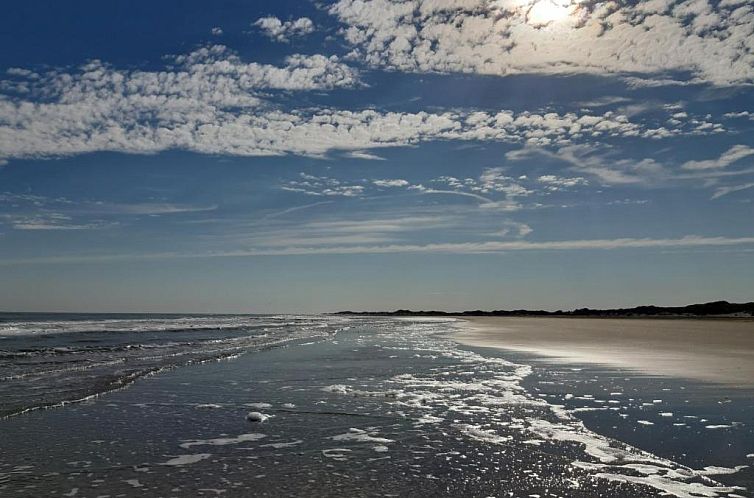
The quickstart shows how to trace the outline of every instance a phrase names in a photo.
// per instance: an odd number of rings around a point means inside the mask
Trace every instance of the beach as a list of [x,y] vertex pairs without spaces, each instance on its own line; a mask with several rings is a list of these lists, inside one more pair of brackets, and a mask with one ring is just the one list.
[[471,324],[455,336],[461,343],[472,346],[501,348],[544,356],[558,361],[599,364],[635,370],[648,374],[692,379],[734,387],[754,388],[754,319],[645,319],[514,317],[471,317],[466,319]]
[[[749,423],[753,397],[745,388],[720,389],[690,380],[626,374],[624,370],[595,365],[541,361],[524,352],[460,345],[455,338],[466,333],[469,322],[445,318],[336,317],[320,315],[214,318],[132,319],[129,323],[109,317],[43,327],[31,321],[5,332],[3,342],[16,344],[19,370],[25,368],[30,354],[39,362],[64,363],[67,356],[78,362],[85,353],[98,361],[105,348],[110,362],[119,354],[129,363],[150,367],[140,376],[79,400],[62,401],[47,409],[29,409],[0,420],[0,496],[129,496],[139,494],[166,496],[390,496],[638,497],[675,496],[683,498],[751,496],[754,435]],[[48,401],[59,384],[37,375],[13,379],[14,392],[42,387]],[[68,369],[65,378],[79,378],[75,392],[104,385],[84,370]],[[201,357],[191,362],[183,361],[189,342],[200,344]],[[157,350],[174,362],[158,371],[151,370]],[[117,367],[101,371],[107,376],[130,373]],[[69,349],[50,350],[50,344],[66,340]],[[14,397],[14,403],[33,403],[32,399]],[[747,396],[729,396],[732,392],[748,392]],[[184,344],[170,338],[192,338]],[[50,378],[60,374],[48,368]]]

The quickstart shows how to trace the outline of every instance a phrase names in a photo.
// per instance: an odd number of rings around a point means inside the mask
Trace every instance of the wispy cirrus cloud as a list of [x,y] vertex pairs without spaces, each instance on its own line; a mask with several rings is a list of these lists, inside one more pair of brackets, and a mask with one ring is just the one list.
[[346,152],[345,157],[356,159],[371,160],[376,160],[383,161],[386,159],[380,156],[373,153],[357,150]]
[[711,198],[712,199],[717,199],[732,193],[749,189],[754,188],[754,182],[749,182],[751,183],[747,183],[736,185],[725,186],[716,188]]
[[718,158],[705,160],[694,160],[685,162],[682,166],[683,169],[690,170],[700,170],[719,169],[724,168],[738,161],[754,154],[754,148],[744,145],[734,145],[726,151],[721,154]]
[[9,225],[16,230],[93,230],[113,227],[142,216],[163,216],[209,212],[217,209],[218,205],[196,205],[165,202],[143,202],[121,203],[86,199],[82,200],[74,200],[63,197],[50,197],[32,194],[21,194],[2,191],[0,195],[0,222]]
[[196,253],[165,252],[161,253],[126,254],[106,254],[86,256],[70,256],[27,258],[0,261],[0,265],[21,264],[56,264],[107,261],[214,258],[238,258],[272,256],[335,255],[358,254],[391,254],[410,253],[433,254],[489,254],[528,251],[582,251],[586,250],[603,251],[638,249],[662,249],[708,247],[754,246],[754,237],[709,237],[690,235],[678,238],[629,238],[532,241],[522,240],[455,243],[362,245],[297,247],[277,247]]
[[[519,161],[538,156],[565,162],[570,165],[571,170],[594,177],[604,184],[615,185],[647,184],[656,183],[659,179],[666,178],[668,173],[665,167],[652,158],[636,159],[620,158],[617,151],[584,145],[575,145],[563,147],[554,151],[541,148],[527,148],[515,150],[506,154],[506,158],[511,161]],[[551,175],[544,175],[540,181],[554,185],[560,181]],[[570,182],[583,183],[583,177],[570,178]],[[561,187],[569,182],[560,180]]]
[[62,213],[52,212],[43,212],[35,215],[18,215],[0,214],[0,221],[10,225],[16,230],[29,231],[59,231],[82,230],[93,230],[111,227],[117,225],[117,222],[101,220],[92,220],[87,222],[75,221],[73,217],[67,215]]

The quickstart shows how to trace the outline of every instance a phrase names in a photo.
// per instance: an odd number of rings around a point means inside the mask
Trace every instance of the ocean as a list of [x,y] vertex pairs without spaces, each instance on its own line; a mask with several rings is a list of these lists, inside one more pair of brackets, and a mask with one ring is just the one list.
[[451,337],[465,322],[451,319],[328,316],[50,315],[4,314],[0,321],[0,496],[506,496],[537,497],[752,496],[754,454],[754,404],[752,392],[587,365],[555,364],[544,359],[501,350],[460,346]]

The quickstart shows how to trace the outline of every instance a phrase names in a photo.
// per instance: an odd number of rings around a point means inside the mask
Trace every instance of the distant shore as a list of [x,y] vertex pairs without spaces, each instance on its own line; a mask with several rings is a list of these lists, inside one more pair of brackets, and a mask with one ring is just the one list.
[[664,307],[651,305],[629,308],[599,309],[583,308],[567,311],[560,310],[554,311],[517,309],[519,310],[501,310],[485,311],[481,310],[455,311],[413,310],[403,309],[392,311],[342,311],[335,314],[348,315],[391,316],[425,316],[490,317],[561,317],[592,318],[658,318],[681,319],[698,318],[733,319],[754,319],[754,302],[742,303],[732,303],[725,301],[716,301],[707,303],[695,304],[679,307]]
[[641,371],[647,374],[692,379],[735,387],[754,388],[754,320],[663,320],[635,318],[631,320],[606,318],[599,320],[576,318],[567,320],[551,317],[536,318],[514,317],[463,317],[469,324],[453,337],[462,344],[478,347],[489,347],[530,353],[564,362],[598,364]]

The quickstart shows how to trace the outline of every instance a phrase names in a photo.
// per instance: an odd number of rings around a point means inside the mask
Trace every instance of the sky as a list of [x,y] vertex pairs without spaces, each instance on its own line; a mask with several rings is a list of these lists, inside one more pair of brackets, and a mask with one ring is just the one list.
[[0,122],[0,309],[29,311],[278,313],[398,309],[560,309],[754,300],[754,6],[749,0],[651,0],[645,1],[501,0],[159,1],[53,1],[4,2],[0,24]]

